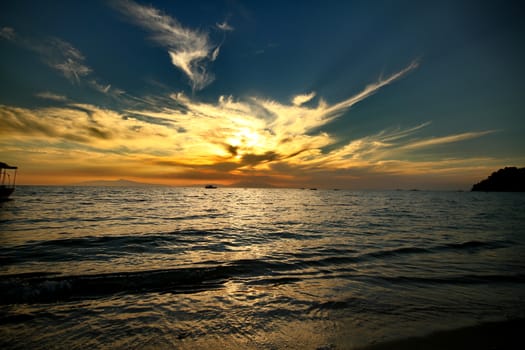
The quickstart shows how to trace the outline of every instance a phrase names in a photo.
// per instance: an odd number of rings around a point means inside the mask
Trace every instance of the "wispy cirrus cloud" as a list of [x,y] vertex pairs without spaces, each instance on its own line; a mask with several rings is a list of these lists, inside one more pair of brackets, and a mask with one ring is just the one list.
[[[182,26],[176,19],[151,6],[144,6],[130,0],[121,0],[115,2],[115,6],[119,11],[125,15],[134,23],[148,30],[153,33],[152,40],[163,46],[167,49],[172,64],[178,68],[190,79],[191,85],[194,90],[200,90],[206,87],[214,80],[214,76],[208,71],[207,66],[208,62],[213,61],[217,58],[219,51],[218,46],[213,44],[210,40],[207,33]],[[231,30],[225,21],[224,23],[216,26],[223,30]]]
[[13,28],[9,27],[5,27],[0,30],[0,38],[11,41],[31,51],[36,52],[45,63],[50,67],[58,71],[73,83],[79,83],[81,77],[85,76],[91,73],[92,69],[85,64],[85,58],[79,50],[69,43],[59,38],[52,37],[37,41],[31,38],[19,36]]
[[[343,101],[334,105],[330,107],[330,110],[333,111],[333,116],[336,117],[339,110],[346,109],[372,95],[377,91],[383,87],[390,84],[396,80],[402,77],[419,66],[419,61],[414,59],[408,66],[394,74],[393,74],[386,78],[381,78],[374,83],[368,85],[362,91],[351,98]],[[327,117],[332,113],[327,110]]]
[[46,63],[51,67],[59,71],[68,79],[72,82],[80,83],[80,78],[86,76],[92,72],[92,69],[85,64],[85,58],[79,50],[69,43],[58,38],[49,38],[41,45],[36,46],[35,49],[43,55]]
[[95,90],[103,94],[118,98],[120,96],[126,93],[125,92],[125,91],[121,89],[113,87],[111,84],[103,84],[99,83],[99,81],[95,79],[92,79],[88,81],[89,86],[93,88]]
[[430,139],[416,141],[409,143],[402,148],[407,149],[413,150],[433,146],[451,143],[458,142],[475,138],[483,136],[492,133],[496,132],[496,130],[486,130],[488,131],[474,132],[468,132],[457,134],[440,137],[428,138]]
[[[57,71],[66,78],[73,84],[78,85],[85,83],[85,85],[101,93],[114,97],[118,97],[126,92],[109,84],[103,84],[93,77],[93,70],[86,63],[86,59],[82,52],[70,43],[59,38],[53,37],[36,38],[20,35],[12,27],[5,27],[0,30],[0,38],[11,42],[35,53],[37,57],[45,63],[49,67]],[[45,93],[38,96],[42,98],[53,99],[49,93],[46,98]]]
[[68,100],[69,99],[65,96],[53,93],[48,91],[44,91],[44,92],[37,93],[35,96],[39,98],[44,99],[60,102],[63,102]]

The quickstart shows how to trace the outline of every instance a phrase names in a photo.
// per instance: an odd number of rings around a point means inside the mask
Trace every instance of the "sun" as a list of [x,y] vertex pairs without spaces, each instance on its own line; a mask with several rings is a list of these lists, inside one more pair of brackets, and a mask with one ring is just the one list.
[[231,136],[226,140],[227,144],[235,148],[236,149],[236,153],[235,157],[239,159],[241,158],[243,154],[250,153],[257,153],[255,149],[263,148],[264,144],[264,140],[262,136],[255,130],[245,127],[239,129]]

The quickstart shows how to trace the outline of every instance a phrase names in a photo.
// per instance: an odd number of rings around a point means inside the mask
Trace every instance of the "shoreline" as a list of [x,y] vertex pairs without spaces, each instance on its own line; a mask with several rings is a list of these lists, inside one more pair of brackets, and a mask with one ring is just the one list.
[[486,350],[509,349],[522,349],[523,333],[525,329],[525,318],[519,318],[505,321],[493,322],[489,322],[457,329],[434,332],[424,336],[413,337],[369,345],[362,347],[356,348],[356,350],[404,350],[419,349],[432,350],[445,349],[449,350],[470,349]]

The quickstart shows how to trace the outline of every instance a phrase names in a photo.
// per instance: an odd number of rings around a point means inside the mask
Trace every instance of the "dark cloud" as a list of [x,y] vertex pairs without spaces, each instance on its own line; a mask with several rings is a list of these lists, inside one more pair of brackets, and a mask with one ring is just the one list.
[[106,131],[96,127],[89,127],[88,126],[87,131],[91,136],[102,139],[107,140],[112,138],[112,134],[108,131]]
[[238,146],[228,145],[226,145],[226,148],[229,153],[233,156],[237,156],[238,152],[238,148],[239,148]]
[[[127,120],[128,118],[132,118],[152,124],[164,126],[168,127],[172,127],[174,126],[174,122],[172,120],[165,118],[146,116],[134,114],[129,114],[131,115],[123,116],[122,119]],[[182,132],[178,130],[182,128],[180,128],[176,131]]]
[[280,156],[275,152],[271,151],[269,151],[263,154],[245,154],[242,156],[241,163],[244,165],[248,165],[252,166],[265,162],[269,162],[273,161],[278,160]]

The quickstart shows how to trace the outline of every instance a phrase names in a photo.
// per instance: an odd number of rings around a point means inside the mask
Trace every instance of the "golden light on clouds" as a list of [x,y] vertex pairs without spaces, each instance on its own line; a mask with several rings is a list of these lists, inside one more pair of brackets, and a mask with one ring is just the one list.
[[[200,102],[181,93],[171,94],[169,98],[179,106],[136,109],[117,111],[86,104],[72,103],[65,99],[61,107],[31,109],[0,105],[0,130],[3,148],[23,158],[23,153],[41,166],[42,174],[62,172],[80,178],[95,176],[108,178],[127,177],[167,183],[186,184],[208,182],[231,183],[248,178],[262,179],[269,184],[289,185],[310,179],[315,175],[352,169],[362,172],[380,171],[392,174],[416,173],[421,164],[407,160],[407,154],[417,149],[466,140],[482,136],[493,131],[470,132],[425,139],[417,138],[417,133],[430,124],[426,123],[407,129],[387,129],[328,150],[329,146],[341,141],[327,132],[317,131],[335,119],[340,117],[350,108],[417,67],[416,61],[400,71],[365,87],[361,92],[331,106],[314,92],[293,97],[290,104],[260,98],[236,99],[231,96],[222,96],[214,103]],[[448,165],[462,160],[440,160]]]

